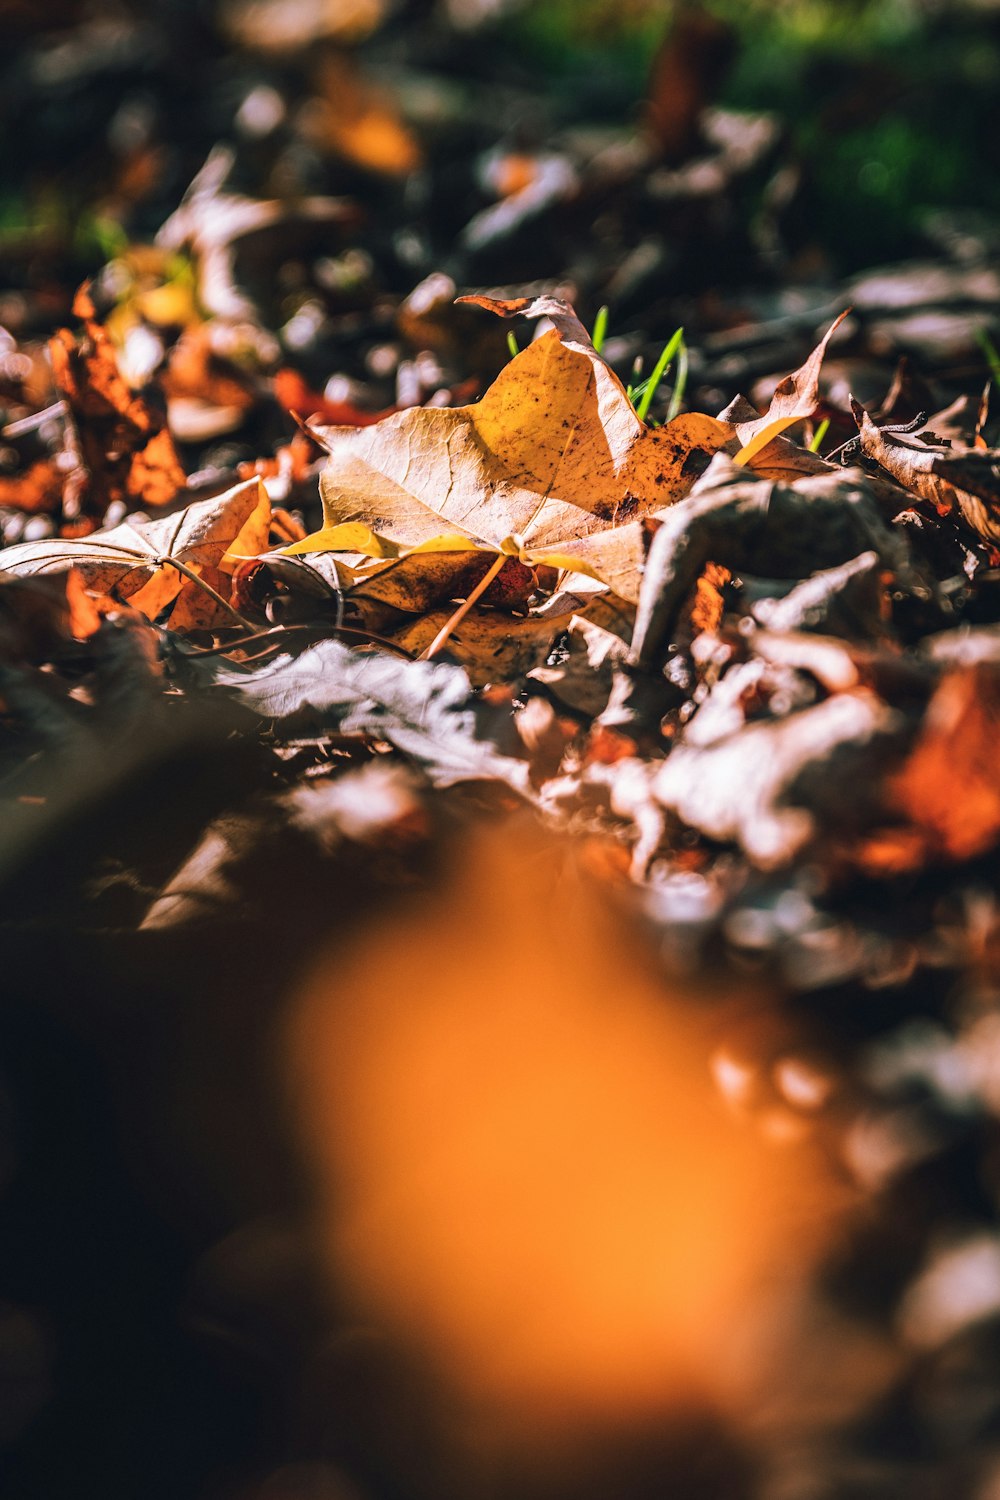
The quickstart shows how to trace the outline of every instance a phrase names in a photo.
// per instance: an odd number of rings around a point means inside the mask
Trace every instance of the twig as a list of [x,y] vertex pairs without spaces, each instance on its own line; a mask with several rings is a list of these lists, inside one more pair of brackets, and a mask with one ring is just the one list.
[[268,630],[256,631],[210,647],[179,648],[185,658],[199,658],[223,655],[260,641],[270,641],[276,648],[284,635],[295,633],[307,633],[322,636],[328,633],[332,636],[350,635],[380,646],[409,660],[414,660],[413,655],[397,643],[363,628],[340,624],[328,632],[326,625],[303,623],[275,626]]

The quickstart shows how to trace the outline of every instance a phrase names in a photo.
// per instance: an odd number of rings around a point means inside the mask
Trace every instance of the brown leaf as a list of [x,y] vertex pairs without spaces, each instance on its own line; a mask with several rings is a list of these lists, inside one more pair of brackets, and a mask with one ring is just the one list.
[[59,506],[64,482],[64,478],[52,460],[42,459],[32,463],[25,471],[12,475],[0,475],[0,506],[7,506],[29,512],[55,511]]
[[[150,521],[129,522],[78,541],[50,540],[16,545],[0,552],[0,573],[30,578],[76,568],[89,591],[128,600],[151,619],[176,600],[170,623],[178,629],[204,628],[231,621],[230,612],[189,576],[191,572],[229,600],[231,575],[241,555],[255,555],[267,546],[270,506],[265,488],[256,477],[219,496],[193,504],[176,514]],[[173,559],[189,571],[187,575],[171,564]]]
[[112,343],[97,319],[87,286],[82,287],[74,301],[74,313],[84,322],[85,334],[80,340],[68,329],[60,329],[49,344],[55,383],[68,407],[76,432],[86,478],[81,488],[84,507],[93,515],[102,516],[113,501],[124,501],[129,508],[161,506],[171,501],[187,480],[164,421],[142,397],[132,392],[121,375]]
[[742,446],[735,459],[738,464],[746,464],[787,427],[812,415],[819,401],[819,375],[826,349],[833,334],[847,316],[849,309],[840,314],[801,367],[783,379],[776,387],[767,413],[755,420],[737,424],[736,431]]
[[310,141],[367,170],[391,176],[404,176],[421,166],[421,153],[418,143],[403,121],[389,92],[368,80],[359,69],[354,59],[343,52],[327,51],[321,55],[315,76],[318,92],[303,122],[304,132]]
[[857,402],[853,407],[858,424],[862,449],[867,456],[875,460],[900,484],[934,505],[942,515],[956,510],[976,534],[988,543],[1000,544],[1000,454],[986,451],[956,452],[949,448],[933,447],[913,434],[890,433],[878,427]]
[[931,850],[957,860],[972,858],[990,848],[1000,836],[1000,769],[997,762],[997,744],[1000,737],[1000,670],[993,662],[982,662],[947,672],[939,684],[928,707],[920,737],[905,766],[890,783],[890,795],[897,808],[921,830]]
[[643,552],[641,529],[628,523],[668,506],[685,494],[711,454],[731,439],[732,428],[707,416],[689,413],[654,431],[638,419],[617,377],[598,355],[570,306],[545,298],[501,302],[476,297],[476,302],[504,315],[548,316],[556,325],[512,360],[479,403],[456,409],[410,409],[362,430],[343,428],[319,430],[331,453],[321,481],[326,526],[294,550],[366,551],[380,561],[367,569],[370,577],[387,560],[419,547],[429,553],[480,548],[509,552],[530,565],[539,562],[592,574],[628,600],[637,596]]
[[895,753],[906,728],[901,717],[865,688],[836,693],[820,703],[784,717],[755,722],[706,746],[678,744],[653,782],[653,795],[660,804],[714,840],[738,840],[750,860],[763,868],[777,868],[793,860],[824,827],[838,830],[871,820],[877,795],[875,788],[884,760]]

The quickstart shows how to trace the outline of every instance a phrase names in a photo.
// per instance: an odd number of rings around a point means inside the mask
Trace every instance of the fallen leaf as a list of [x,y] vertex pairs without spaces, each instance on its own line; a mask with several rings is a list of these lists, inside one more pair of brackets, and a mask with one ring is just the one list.
[[904,543],[883,521],[865,476],[857,469],[807,477],[793,487],[753,478],[720,456],[692,493],[666,513],[652,541],[643,581],[628,664],[607,712],[607,725],[623,729],[634,723],[648,726],[678,701],[679,691],[666,682],[661,671],[675,638],[681,607],[710,562],[761,576],[798,579],[815,568],[834,568],[869,550],[902,580],[912,572]]
[[942,515],[957,511],[979,537],[994,544],[1000,543],[1000,453],[973,449],[965,452],[928,444],[914,434],[890,433],[877,426],[859,404],[853,403],[863,452],[876,461],[900,484],[934,505]]
[[479,548],[509,552],[528,565],[540,562],[592,574],[627,599],[636,598],[643,555],[641,529],[625,524],[668,506],[685,494],[711,454],[730,440],[732,429],[710,417],[689,413],[656,430],[639,421],[618,378],[597,354],[571,308],[547,298],[505,302],[471,298],[501,315],[548,316],[555,325],[509,363],[479,403],[459,409],[409,409],[365,429],[318,429],[330,453],[321,481],[326,526],[290,551],[365,549],[371,555],[396,556],[422,546],[427,553]]
[[819,398],[818,382],[823,359],[832,335],[848,315],[849,308],[840,314],[801,367],[783,379],[776,387],[767,413],[755,420],[739,423],[736,432],[742,446],[735,457],[736,464],[745,465],[768,444],[789,426],[812,415],[816,408]]
[[1000,780],[996,751],[1000,727],[1000,670],[995,662],[983,661],[946,672],[930,700],[918,742],[902,770],[888,783],[890,800],[923,834],[932,852],[957,860],[973,858],[993,846],[1000,835]]
[[186,483],[185,474],[164,421],[141,396],[132,392],[121,375],[112,342],[98,320],[86,285],[77,293],[73,311],[84,323],[84,336],[80,340],[68,329],[60,329],[49,344],[54,379],[76,429],[80,456],[87,476],[80,490],[90,513],[102,516],[113,501],[124,501],[129,508],[160,507],[170,502]]
[[799,854],[823,826],[840,831],[873,819],[880,798],[875,773],[886,758],[897,754],[907,732],[904,719],[870,692],[862,688],[839,693],[814,706],[783,717],[749,724],[735,733],[704,747],[678,744],[652,782],[652,794],[661,805],[713,840],[738,841],[751,861],[765,869],[779,868]]
[[300,372],[284,366],[275,373],[273,381],[275,398],[284,409],[300,417],[321,417],[324,423],[333,425],[370,426],[399,409],[395,407],[375,412],[365,411],[346,401],[334,402],[311,389]]
[[243,668],[216,661],[183,661],[180,669],[197,685],[220,688],[262,718],[295,722],[299,728],[386,741],[415,762],[436,785],[446,786],[469,780],[499,780],[527,796],[528,764],[511,753],[518,745],[510,708],[476,698],[465,670],[445,663],[409,662],[383,652],[357,653],[333,639],[322,639],[297,654],[281,653],[260,666]]
[[220,495],[191,505],[172,515],[149,521],[126,522],[107,531],[98,531],[79,541],[49,540],[21,544],[0,551],[0,572],[29,577],[77,569],[89,591],[126,599],[152,620],[172,602],[171,628],[191,630],[230,622],[230,613],[188,574],[193,574],[228,599],[231,574],[240,555],[254,555],[266,547],[271,506],[261,480],[253,478]]
[[185,193],[181,203],[157,233],[157,245],[169,250],[191,249],[198,261],[198,291],[200,304],[213,315],[226,320],[258,322],[260,310],[240,284],[235,263],[240,243],[250,241],[257,256],[267,260],[270,238],[287,230],[304,234],[313,226],[340,226],[356,221],[356,211],[347,200],[321,196],[302,196],[289,203],[279,199],[257,200],[226,189],[235,163],[235,152],[222,145],[214,147]]
[[[606,593],[594,594],[587,598],[568,592],[549,601],[544,609],[516,619],[495,610],[476,609],[466,615],[448,638],[446,652],[466,669],[474,686],[511,681],[541,672],[558,636],[574,627],[588,623],[584,617],[592,614],[599,619],[620,619],[626,636],[631,628],[632,611]],[[392,631],[390,638],[413,656],[419,656],[432,642],[453,613],[451,606],[426,613]],[[617,636],[612,636],[624,649],[624,642]]]
[[322,54],[316,72],[318,95],[313,98],[302,119],[303,132],[311,143],[334,152],[348,161],[368,170],[390,176],[405,176],[422,165],[419,144],[401,118],[389,92],[373,83],[360,72],[355,61],[344,53],[328,50]]
[[65,477],[51,459],[39,459],[20,473],[0,475],[0,506],[9,507],[29,512],[55,511],[59,508]]

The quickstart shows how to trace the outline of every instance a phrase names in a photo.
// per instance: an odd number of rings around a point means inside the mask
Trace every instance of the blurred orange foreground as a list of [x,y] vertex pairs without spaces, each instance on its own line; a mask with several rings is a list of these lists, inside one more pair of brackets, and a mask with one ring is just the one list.
[[632,1422],[700,1402],[725,1405],[735,1336],[746,1311],[807,1257],[827,1196],[802,1148],[770,1149],[731,1119],[710,1088],[701,1024],[692,1001],[665,989],[640,938],[575,868],[572,853],[509,827],[505,834],[476,835],[464,848],[441,886],[415,897],[361,934],[349,950],[330,951],[302,991],[290,1049],[296,1106],[319,1185],[322,1241],[339,1295],[476,1409],[506,1439],[533,1441],[590,1422]]

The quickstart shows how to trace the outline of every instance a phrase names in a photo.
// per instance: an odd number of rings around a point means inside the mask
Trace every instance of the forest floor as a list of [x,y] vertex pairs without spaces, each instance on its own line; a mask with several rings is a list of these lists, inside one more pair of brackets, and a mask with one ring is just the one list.
[[[986,20],[902,39],[865,60],[794,55],[771,110],[761,47],[694,5],[660,43],[641,4],[633,33],[591,4],[566,59],[538,15],[459,26],[458,7],[263,3],[11,14],[19,44],[1,109],[32,126],[7,153],[0,220],[0,877],[4,976],[0,1042],[0,1477],[5,1497],[524,1499],[995,1500],[1000,1493],[1000,984],[1000,768],[999,204],[990,198],[987,104],[1000,44]],[[954,129],[931,141],[923,116],[954,96]]]

